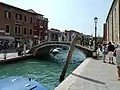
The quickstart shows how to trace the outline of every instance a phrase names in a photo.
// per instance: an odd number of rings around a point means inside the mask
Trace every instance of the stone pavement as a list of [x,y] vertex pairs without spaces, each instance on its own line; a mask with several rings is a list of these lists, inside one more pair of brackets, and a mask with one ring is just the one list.
[[[16,52],[12,52],[14,53],[6,53],[6,59],[8,59],[18,57],[18,53]],[[2,53],[0,53],[0,60],[4,60],[4,54]]]
[[117,80],[116,75],[116,65],[109,64],[107,63],[103,63],[102,60],[95,60],[91,58],[86,59],[78,68],[77,68],[72,72],[73,73],[69,75],[59,86],[54,89],[55,90],[120,90],[120,81]]

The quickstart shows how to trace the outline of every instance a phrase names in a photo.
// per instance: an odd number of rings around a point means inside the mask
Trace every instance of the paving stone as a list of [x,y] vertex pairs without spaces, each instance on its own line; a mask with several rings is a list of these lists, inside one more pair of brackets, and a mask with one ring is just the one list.
[[[77,68],[77,73],[76,71],[71,74],[72,75],[77,78],[72,78],[75,79],[73,83],[69,84],[69,86],[65,86],[65,83],[71,83],[69,81],[69,79],[68,79],[58,86],[55,90],[62,90],[61,87],[67,87],[63,90],[120,90],[120,81],[117,80],[116,75],[116,65],[113,65],[108,63],[103,63],[102,60],[97,60],[90,58],[89,59],[89,63],[87,63],[87,64],[83,69],[82,67],[82,71],[81,73],[81,68],[80,68],[82,64]],[[107,58],[107,62],[108,62],[108,56]],[[114,61],[115,63],[115,60]]]

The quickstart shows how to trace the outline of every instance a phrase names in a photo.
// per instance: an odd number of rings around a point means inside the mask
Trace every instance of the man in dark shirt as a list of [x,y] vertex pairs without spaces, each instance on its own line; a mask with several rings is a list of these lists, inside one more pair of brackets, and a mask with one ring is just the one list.
[[115,46],[110,43],[112,42],[109,42],[108,45],[108,50],[109,62],[110,63],[114,64],[113,59],[113,55],[115,48]]

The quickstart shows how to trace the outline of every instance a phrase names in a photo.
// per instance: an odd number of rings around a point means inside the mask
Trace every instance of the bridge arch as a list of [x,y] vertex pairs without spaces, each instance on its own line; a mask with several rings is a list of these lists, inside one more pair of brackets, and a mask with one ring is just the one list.
[[[31,48],[31,50],[27,53],[32,54],[35,56],[41,56],[49,54],[49,53],[52,48],[55,48],[60,47],[60,48],[64,46],[70,46],[71,43],[69,42],[48,42],[38,45],[35,46]],[[75,47],[79,49],[79,51],[80,49],[82,53],[87,57],[91,57],[92,55],[92,50],[91,50],[80,45],[75,44],[77,45]]]
[[36,56],[49,54],[51,49],[52,49],[58,48],[69,47],[68,45],[58,44],[48,44],[37,48],[34,53],[33,55]]

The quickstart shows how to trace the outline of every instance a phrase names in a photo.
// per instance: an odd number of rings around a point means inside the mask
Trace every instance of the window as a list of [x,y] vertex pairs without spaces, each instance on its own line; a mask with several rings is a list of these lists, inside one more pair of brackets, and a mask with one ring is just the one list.
[[19,14],[19,20],[22,20],[22,14]]
[[26,28],[24,28],[24,34],[26,34]]
[[26,16],[24,16],[24,20],[26,23]]
[[36,30],[34,30],[34,35],[38,35],[38,31]]
[[9,29],[10,29],[8,24],[7,26],[6,24],[6,33],[9,33]]
[[32,16],[30,19],[30,23],[32,23]]
[[15,32],[16,34],[20,34],[21,32],[21,27],[19,26],[15,26]]
[[17,27],[15,27],[15,33],[17,33]]
[[18,28],[18,34],[20,34],[20,32],[21,28],[19,26]]
[[30,29],[30,35],[32,35],[32,29]]
[[36,24],[37,23],[37,19],[34,19],[34,23]]
[[47,27],[47,22],[44,22],[44,27]]
[[39,23],[42,27],[43,24],[43,21],[39,21]]
[[7,11],[5,11],[5,18],[11,18],[11,12]]
[[16,12],[15,19],[18,19],[18,14]]

